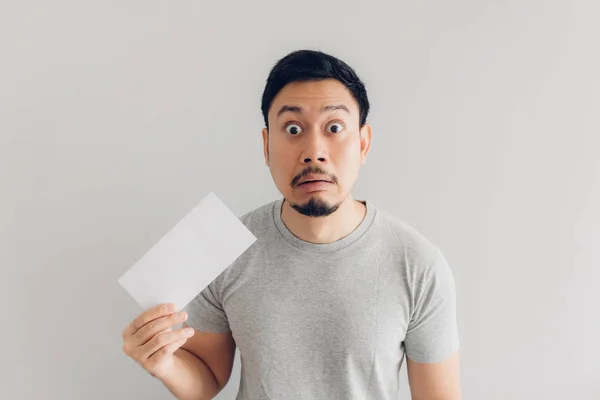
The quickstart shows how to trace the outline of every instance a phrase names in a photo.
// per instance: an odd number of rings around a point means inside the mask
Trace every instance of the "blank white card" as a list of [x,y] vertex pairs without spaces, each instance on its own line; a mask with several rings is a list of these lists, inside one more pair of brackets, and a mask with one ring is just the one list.
[[120,278],[119,282],[144,309],[163,303],[174,303],[178,311],[182,309],[256,241],[256,238],[234,214],[211,192],[167,233],[140,259]]

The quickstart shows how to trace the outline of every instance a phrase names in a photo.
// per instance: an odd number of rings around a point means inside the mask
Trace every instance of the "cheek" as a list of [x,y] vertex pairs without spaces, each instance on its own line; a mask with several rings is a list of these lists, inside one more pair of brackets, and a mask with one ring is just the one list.
[[290,156],[289,152],[285,148],[276,146],[272,146],[270,149],[270,158],[273,164],[277,164],[282,169],[285,165],[285,164],[289,163]]
[[349,145],[344,146],[338,154],[339,160],[346,165],[352,165],[356,163],[360,163],[360,143],[354,142]]
[[270,166],[272,174],[275,178],[283,179],[287,179],[287,175],[293,173],[294,166],[292,154],[286,151],[282,148],[278,148],[275,146],[270,147]]
[[360,165],[360,146],[349,146],[338,154],[338,163],[337,167],[341,176],[339,178],[345,182],[350,182],[354,180],[358,172]]

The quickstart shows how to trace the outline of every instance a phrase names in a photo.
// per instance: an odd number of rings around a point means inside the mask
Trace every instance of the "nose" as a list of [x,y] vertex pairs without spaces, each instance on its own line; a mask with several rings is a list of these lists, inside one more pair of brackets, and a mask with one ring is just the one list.
[[305,140],[304,147],[301,157],[301,161],[305,164],[316,163],[327,163],[328,157],[326,147],[323,139],[318,132],[312,132],[311,134],[307,135]]

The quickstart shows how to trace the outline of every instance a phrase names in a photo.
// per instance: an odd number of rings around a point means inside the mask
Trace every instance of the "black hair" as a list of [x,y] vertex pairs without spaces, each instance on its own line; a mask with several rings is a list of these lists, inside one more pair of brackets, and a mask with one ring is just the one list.
[[278,61],[272,69],[267,79],[265,88],[262,96],[261,107],[265,125],[268,129],[268,113],[273,100],[282,88],[289,83],[297,81],[317,81],[332,78],[338,80],[347,87],[358,104],[360,116],[360,127],[365,125],[370,106],[365,86],[351,67],[341,60],[333,56],[320,51],[312,50],[297,50],[290,53]]

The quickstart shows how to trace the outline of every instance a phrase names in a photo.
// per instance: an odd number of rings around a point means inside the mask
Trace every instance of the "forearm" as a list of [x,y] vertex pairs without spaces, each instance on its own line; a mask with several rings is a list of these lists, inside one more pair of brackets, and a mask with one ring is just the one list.
[[181,348],[174,353],[174,367],[168,376],[160,377],[161,382],[170,390],[172,394],[180,400],[206,400],[211,399],[217,395],[220,389],[214,375],[203,361],[191,353]]

